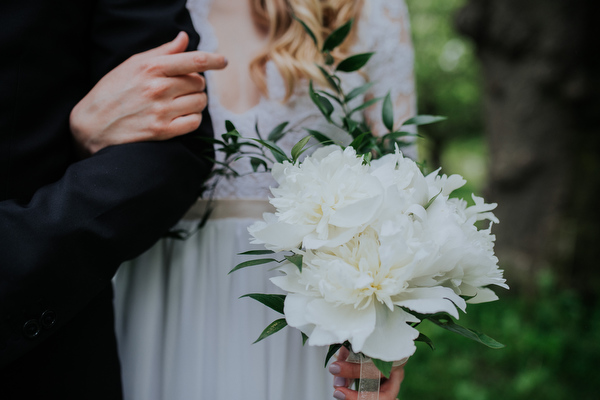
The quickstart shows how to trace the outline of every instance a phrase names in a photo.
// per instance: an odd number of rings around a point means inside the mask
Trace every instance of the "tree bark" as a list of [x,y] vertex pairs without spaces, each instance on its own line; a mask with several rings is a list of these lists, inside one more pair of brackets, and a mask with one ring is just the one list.
[[533,281],[540,271],[550,269],[564,282],[592,296],[600,281],[600,274],[595,251],[600,234],[599,175],[600,146],[596,113],[600,110],[600,67],[596,53],[600,37],[599,2],[595,0],[469,0],[456,16],[456,25],[461,32],[474,40],[483,70],[486,131],[490,150],[490,172],[487,198],[499,203],[496,214],[501,223],[493,227],[497,237],[496,251],[512,285],[523,288],[534,288]]

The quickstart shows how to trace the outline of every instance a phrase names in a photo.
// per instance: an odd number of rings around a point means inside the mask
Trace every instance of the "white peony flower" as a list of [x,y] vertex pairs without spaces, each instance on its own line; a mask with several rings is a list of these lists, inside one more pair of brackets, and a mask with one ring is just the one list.
[[286,276],[271,278],[273,283],[289,293],[285,302],[285,314],[288,324],[301,330],[309,336],[309,345],[325,345],[349,341],[355,351],[362,352],[368,356],[388,361],[400,360],[413,354],[415,350],[414,341],[419,332],[406,323],[420,321],[400,307],[405,307],[420,313],[446,312],[458,317],[455,304],[464,309],[464,301],[450,289],[442,287],[426,288],[410,287],[410,281],[418,269],[423,255],[416,246],[410,248],[415,242],[407,243],[401,257],[389,257],[398,246],[394,243],[381,244],[377,232],[370,227],[339,247],[317,250],[312,250],[305,252],[302,272],[289,263],[280,269]]
[[272,174],[280,187],[270,189],[274,196],[270,201],[276,209],[275,218],[269,216],[265,222],[252,225],[248,230],[255,239],[254,243],[264,243],[267,248],[278,250],[291,250],[300,246],[309,249],[338,246],[348,241],[374,220],[383,200],[383,186],[369,174],[369,167],[363,164],[362,158],[356,156],[354,149],[349,147],[342,151],[338,146],[328,146],[317,151],[300,164],[294,165],[288,162],[273,165]]
[[[474,205],[469,207],[465,201],[448,197],[466,182],[460,175],[439,175],[439,170],[424,176],[414,161],[403,157],[399,150],[366,165],[350,146],[343,151],[335,145],[318,150],[300,164],[281,163],[274,166],[272,172],[280,187],[272,189],[273,196],[270,200],[277,210],[249,228],[255,243],[262,243],[272,251],[290,250],[303,256],[302,272],[293,264],[285,263],[280,269],[285,275],[271,279],[273,283],[288,293],[284,308],[287,323],[306,333],[310,345],[328,345],[350,341],[354,351],[386,361],[401,360],[413,354],[418,331],[410,325],[420,321],[411,312],[422,314],[446,313],[458,319],[460,310],[465,311],[467,302],[474,303],[496,300],[496,295],[487,286],[494,285],[507,288],[493,251],[495,237],[491,233],[491,222],[499,223],[492,211],[497,204],[486,204],[482,198],[473,196]],[[475,223],[484,220],[491,220],[489,229],[478,230]]]

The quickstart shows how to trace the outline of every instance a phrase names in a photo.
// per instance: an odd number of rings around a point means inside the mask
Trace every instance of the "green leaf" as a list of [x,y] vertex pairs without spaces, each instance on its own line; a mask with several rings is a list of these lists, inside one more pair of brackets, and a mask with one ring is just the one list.
[[298,159],[298,158],[306,149],[304,148],[308,142],[311,138],[311,136],[310,135],[305,137],[298,142],[294,145],[291,151],[292,161],[294,164]]
[[355,98],[356,97],[368,91],[374,84],[374,82],[369,82],[365,84],[358,87],[354,89],[349,93],[345,96],[345,101],[348,102]]
[[383,102],[382,109],[382,119],[383,123],[389,132],[393,131],[394,121],[394,112],[393,105],[390,92],[388,92]]
[[379,98],[375,98],[371,99],[359,106],[352,110],[351,109],[350,115],[356,112],[364,109],[376,103],[382,99],[380,96]]
[[272,294],[250,293],[252,294],[247,294],[240,297],[240,298],[249,297],[260,302],[266,306],[281,314],[284,314],[284,304],[286,295],[278,294]]
[[303,346],[305,345],[308,339],[308,336],[303,332],[301,332],[302,338],[302,342]]
[[358,70],[364,66],[375,53],[371,52],[367,53],[356,54],[349,57],[341,61],[336,67],[336,71],[343,72],[353,72]]
[[328,97],[336,102],[341,105],[343,105],[343,101],[333,94],[327,92],[322,90],[319,90],[318,93]]
[[309,86],[309,95],[315,104],[326,118],[330,122],[330,117],[334,109],[330,101],[326,98],[320,95],[314,91],[313,83],[314,82],[310,81]]
[[389,379],[391,372],[393,364],[393,361],[383,361],[375,358],[371,358],[371,359],[373,363],[385,377]]
[[442,189],[440,189],[440,191],[433,197],[432,197],[424,207],[424,208],[426,211],[442,192]]
[[340,89],[337,83],[333,78],[330,73],[321,66],[317,64],[317,66],[330,85],[336,92],[340,93]]
[[225,127],[227,132],[230,132],[236,130],[235,126],[234,125],[230,120],[226,120],[225,123]]
[[271,254],[275,254],[275,252],[271,250],[266,250],[266,249],[264,250],[252,250],[240,253],[238,254],[241,255],[260,255]]
[[276,142],[285,134],[284,131],[285,127],[287,126],[289,122],[287,121],[278,125],[269,133],[268,138],[269,141]]
[[290,161],[284,151],[280,148],[274,143],[268,140],[255,140],[258,142],[269,149],[273,155],[277,162],[281,163],[285,161]]
[[441,116],[423,115],[419,115],[409,119],[402,124],[403,126],[408,125],[414,125],[418,126],[430,124],[445,120],[448,118]]
[[306,32],[314,42],[315,46],[318,46],[318,42],[316,37],[314,33],[312,31],[306,24],[306,23],[294,15],[292,15],[292,18],[299,22],[302,26]]
[[262,332],[258,339],[254,342],[252,343],[254,344],[279,331],[284,328],[287,324],[286,320],[282,318],[274,321]]
[[419,336],[414,340],[417,341],[422,342],[426,344],[433,350],[435,350],[435,348],[431,339],[425,335],[421,333],[419,333]]
[[302,272],[303,258],[303,256],[299,254],[295,254],[291,256],[285,256],[285,257],[288,261],[292,263],[298,268],[300,272]]
[[360,147],[365,139],[369,134],[370,136],[370,132],[363,132],[353,140],[349,145],[355,149],[361,148]]
[[322,144],[332,144],[333,140],[328,137],[324,134],[318,131],[306,128],[304,129]]
[[325,64],[329,66],[333,65],[335,61],[334,57],[328,52],[325,52]]
[[266,172],[267,170],[268,172],[268,166],[266,161],[260,158],[256,157],[250,157],[250,161],[253,171],[253,172],[257,172],[260,166],[263,166]]
[[332,356],[342,347],[342,344],[333,344],[329,346],[329,349],[327,353],[324,366],[327,367],[327,365]]
[[494,349],[506,347],[492,338],[486,335],[470,329],[461,326],[455,323],[449,315],[445,314],[436,314],[425,318],[442,328],[458,334],[472,340]]
[[340,27],[335,30],[326,38],[322,48],[322,52],[330,52],[342,43],[348,35],[351,29],[353,23],[353,19],[350,19],[349,21]]
[[265,264],[273,262],[277,262],[277,259],[267,258],[263,259],[259,259],[249,260],[241,263],[235,266],[228,274],[230,274],[238,270],[249,267],[259,265]]

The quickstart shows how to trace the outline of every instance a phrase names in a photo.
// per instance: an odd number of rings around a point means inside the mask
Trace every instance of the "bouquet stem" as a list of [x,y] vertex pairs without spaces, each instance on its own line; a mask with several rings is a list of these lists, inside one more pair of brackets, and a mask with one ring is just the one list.
[[361,353],[354,353],[351,350],[346,361],[359,364],[361,365],[360,376],[358,383],[358,400],[379,400],[380,378],[380,373],[377,367],[373,363],[370,358],[365,356]]

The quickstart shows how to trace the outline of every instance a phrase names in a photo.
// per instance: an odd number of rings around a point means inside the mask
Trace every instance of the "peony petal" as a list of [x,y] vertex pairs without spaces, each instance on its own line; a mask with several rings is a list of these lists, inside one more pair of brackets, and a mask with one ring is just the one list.
[[470,304],[475,304],[493,301],[500,299],[498,297],[491,289],[487,288],[478,288],[477,293],[474,297],[466,301]]
[[314,345],[327,345],[335,343],[342,343],[348,339],[353,345],[356,343],[360,347],[372,332],[375,326],[376,319],[374,306],[372,305],[363,309],[357,309],[350,305],[336,305],[328,302],[322,299],[313,299],[307,306],[307,311],[306,320],[316,326],[310,338],[309,344]]
[[369,223],[372,221],[379,209],[383,200],[383,196],[380,193],[369,198],[357,201],[338,210],[333,214],[329,220],[329,223],[338,227],[345,228],[355,228]]
[[289,250],[298,248],[302,242],[303,238],[308,234],[313,231],[313,227],[304,225],[293,225],[278,221],[269,223],[262,221],[258,221],[248,227],[248,232],[256,239],[251,242],[257,244],[265,244],[266,248],[277,251]]
[[302,295],[292,294],[287,294],[284,304],[284,312],[286,321],[289,325],[298,329],[308,335],[312,334],[314,328],[314,324],[311,324],[305,317],[307,313],[307,305],[313,299]]
[[440,312],[445,312],[458,319],[459,317],[457,307],[464,311],[466,307],[466,302],[451,289],[440,286],[428,288],[417,288],[409,289],[393,298],[394,304],[400,306],[405,307],[422,314],[432,314]]
[[397,307],[392,311],[383,305],[376,305],[376,324],[373,333],[368,337],[363,346],[359,347],[352,343],[353,351],[360,351],[370,357],[377,358],[384,361],[397,361],[409,357],[417,350],[414,341],[419,335],[418,331],[406,323],[409,322],[420,322],[417,318]]

